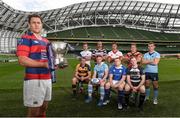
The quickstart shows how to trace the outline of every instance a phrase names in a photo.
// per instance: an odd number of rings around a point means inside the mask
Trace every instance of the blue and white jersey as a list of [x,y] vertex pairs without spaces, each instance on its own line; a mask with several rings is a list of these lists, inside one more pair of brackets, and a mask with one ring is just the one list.
[[122,65],[119,67],[115,67],[114,65],[110,68],[109,73],[110,74],[114,75],[113,76],[113,80],[120,81],[123,75],[126,75],[126,67]]
[[108,70],[108,65],[103,62],[99,65],[97,63],[94,68],[94,70],[97,74],[97,78],[101,78],[102,79],[105,73],[105,70]]
[[[153,53],[148,53],[150,52],[145,53],[143,58],[146,60],[154,60],[156,58],[160,58],[160,54],[158,52],[154,51]],[[147,64],[145,68],[144,72],[153,73],[158,73],[158,65],[152,64]]]

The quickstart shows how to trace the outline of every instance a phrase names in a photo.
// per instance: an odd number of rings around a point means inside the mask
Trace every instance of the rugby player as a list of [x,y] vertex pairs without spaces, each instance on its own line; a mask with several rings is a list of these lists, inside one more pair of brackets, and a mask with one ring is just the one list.
[[41,37],[41,33],[42,27],[43,26],[41,17],[39,15],[33,14],[34,15],[29,15],[28,19],[28,23],[30,32],[27,33],[22,36],[20,41],[18,42],[17,51],[18,60],[20,64],[26,68],[25,78],[24,79],[23,96],[24,104],[28,109],[27,117],[41,117],[46,116],[46,112],[48,105],[48,101],[51,101],[52,85],[50,72],[48,68],[47,48],[47,44],[50,42],[45,38]]
[[[80,64],[77,64],[74,77],[73,77],[72,81],[72,85],[73,97],[75,98],[77,94],[77,84],[79,83],[83,84],[81,83],[87,83],[87,85],[89,81],[91,76],[91,70],[89,65],[87,64],[86,63],[86,58],[84,57],[83,56],[80,60]],[[80,86],[80,92],[84,91],[83,90],[82,86]]]
[[92,53],[92,58],[95,62],[96,61],[96,57],[99,55],[101,55],[103,58],[103,60],[106,60],[107,54],[106,48],[105,50],[103,47],[103,45],[101,41],[98,41],[97,45],[97,49],[95,49]]
[[155,51],[155,47],[156,47],[154,43],[153,42],[149,42],[151,43],[148,43],[148,50],[149,50],[148,52],[144,54],[144,56],[142,60],[142,63],[146,65],[144,72],[145,70],[145,76],[146,80],[145,82],[146,92],[146,96],[145,100],[149,100],[150,92],[150,82],[152,81],[154,92],[153,104],[156,104],[154,105],[158,104],[158,79],[159,81],[158,72],[158,66],[160,59],[160,55],[159,53]]
[[111,50],[108,54],[107,61],[110,63],[114,62],[114,59],[118,58],[122,59],[123,57],[122,51],[121,53],[118,49],[118,47],[117,43],[113,42],[115,43],[112,43],[112,52]]
[[[98,103],[98,106],[102,106],[103,104],[104,96],[105,92],[104,91],[104,87],[108,74],[108,68],[107,63],[106,65],[103,61],[103,57],[100,55],[99,54],[96,58],[96,63],[97,63],[94,68],[94,72],[92,78],[93,79],[95,78],[99,80],[98,85],[100,88],[100,99]],[[88,85],[88,100],[87,98],[85,102],[88,103],[92,101],[93,85],[94,84],[90,81]]]
[[138,65],[141,65],[142,57],[143,55],[141,53],[137,51],[137,47],[135,43],[132,43],[131,46],[131,50],[130,48],[131,51],[127,53],[124,57],[124,59],[127,63],[129,68],[130,67],[131,67],[130,59],[133,57],[135,57],[137,61]]
[[84,57],[86,60],[86,65],[87,63],[90,67],[91,66],[90,62],[91,60],[92,52],[88,50],[88,45],[85,41],[83,44],[83,51],[80,52],[81,57]]
[[118,109],[121,109],[119,110],[123,109],[124,101],[123,103],[124,95],[125,80],[126,78],[126,67],[121,64],[121,62],[120,58],[115,58],[114,61],[114,65],[112,66],[111,67],[109,71],[109,83],[108,81],[105,85],[105,99],[103,105],[107,105],[105,104],[109,103],[110,89],[111,88],[118,90]]
[[125,99],[127,107],[129,104],[129,96],[131,92],[138,93],[136,92],[140,92],[139,105],[138,104],[139,110],[143,110],[143,105],[145,97],[145,85],[144,87],[145,79],[145,75],[143,71],[143,67],[142,69],[139,65],[138,67],[137,61],[135,57],[132,57],[130,60],[130,62],[132,66],[128,68],[127,69],[127,84],[125,86]]

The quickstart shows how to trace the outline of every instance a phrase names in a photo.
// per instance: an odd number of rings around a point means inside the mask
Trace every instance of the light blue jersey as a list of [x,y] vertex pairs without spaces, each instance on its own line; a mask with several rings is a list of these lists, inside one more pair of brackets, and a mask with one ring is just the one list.
[[[156,58],[160,58],[160,54],[158,52],[154,51],[153,53],[148,53],[150,52],[145,53],[143,58],[146,60],[152,60]],[[147,64],[144,71],[150,73],[158,73],[158,65],[152,64]]]
[[103,61],[100,65],[96,64],[94,68],[94,70],[97,74],[97,78],[101,78],[102,79],[105,73],[105,70],[109,70],[108,69],[107,63],[106,65]]

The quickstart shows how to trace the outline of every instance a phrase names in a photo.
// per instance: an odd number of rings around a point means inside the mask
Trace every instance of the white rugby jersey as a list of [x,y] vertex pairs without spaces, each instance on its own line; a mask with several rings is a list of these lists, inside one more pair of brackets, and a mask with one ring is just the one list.
[[92,52],[88,50],[84,50],[80,52],[81,56],[84,57],[88,57],[86,56],[91,57],[92,56]]
[[[92,56],[92,52],[88,50],[84,50],[80,52],[81,57],[91,57]],[[90,61],[86,61],[86,62],[90,67]]]
[[113,59],[121,57],[123,57],[123,55],[121,51],[117,50],[116,52],[112,51],[111,50],[108,54],[108,57],[111,57]]

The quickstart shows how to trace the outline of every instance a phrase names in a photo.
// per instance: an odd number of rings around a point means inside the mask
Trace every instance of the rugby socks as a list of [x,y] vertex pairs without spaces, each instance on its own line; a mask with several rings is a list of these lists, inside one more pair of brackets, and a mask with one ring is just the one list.
[[91,98],[92,96],[93,91],[93,87],[92,84],[88,84],[88,97]]
[[142,106],[144,102],[145,97],[145,93],[141,93],[140,95],[139,102],[138,108],[139,106],[139,108],[142,107]]
[[129,104],[129,97],[130,93],[128,92],[126,92],[125,95],[125,100],[127,107]]
[[109,100],[110,98],[110,89],[105,89],[105,100]]
[[100,100],[104,100],[105,91],[103,86],[100,86]]
[[118,90],[118,103],[123,104],[124,91]]
[[72,85],[73,95],[76,95],[76,85]]
[[149,98],[150,94],[150,88],[146,88],[146,89],[145,93],[146,91],[146,97]]
[[82,81],[80,81],[79,84],[79,88],[81,88],[82,90],[83,86]]
[[157,99],[158,97],[158,88],[154,88],[154,99]]

